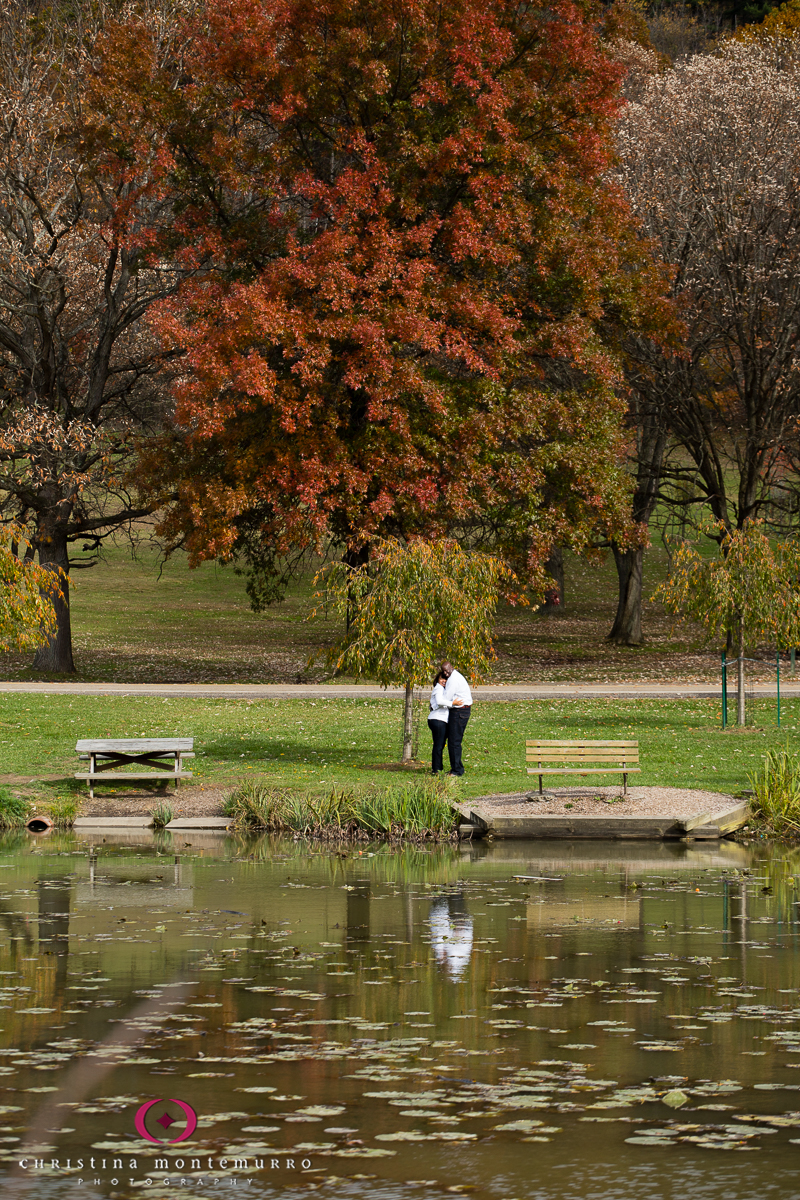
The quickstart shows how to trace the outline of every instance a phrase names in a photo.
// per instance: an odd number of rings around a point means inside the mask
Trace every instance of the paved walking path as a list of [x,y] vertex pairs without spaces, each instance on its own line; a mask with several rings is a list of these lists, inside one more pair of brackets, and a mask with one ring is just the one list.
[[[0,681],[0,693],[97,696],[148,696],[164,698],[241,699],[339,699],[402,698],[403,688],[383,689],[376,685],[330,684],[241,684],[75,683],[21,682]],[[708,683],[596,683],[510,684],[482,686],[474,689],[476,701],[498,701],[595,698],[656,699],[720,698],[720,686]],[[787,698],[800,696],[800,680],[781,682],[781,696]],[[750,690],[757,696],[775,697],[775,685],[755,683]],[[729,683],[729,701],[735,696],[735,681]]]

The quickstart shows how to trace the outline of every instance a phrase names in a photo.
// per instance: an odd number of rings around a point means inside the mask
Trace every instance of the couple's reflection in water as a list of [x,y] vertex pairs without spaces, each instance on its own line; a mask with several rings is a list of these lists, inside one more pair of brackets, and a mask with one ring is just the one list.
[[455,981],[462,978],[470,961],[473,943],[473,919],[468,911],[464,894],[459,891],[433,898],[428,921],[431,937],[431,944],[436,960],[444,969],[449,978]]

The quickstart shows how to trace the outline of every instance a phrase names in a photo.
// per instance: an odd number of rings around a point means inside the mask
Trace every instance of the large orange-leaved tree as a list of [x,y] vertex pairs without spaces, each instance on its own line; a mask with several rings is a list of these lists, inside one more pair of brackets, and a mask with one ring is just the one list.
[[173,426],[145,449],[150,491],[165,498],[163,531],[197,560],[243,554],[252,569],[251,594],[256,604],[272,599],[284,557],[303,547],[334,547],[353,565],[366,561],[371,538],[450,535],[497,551],[535,588],[552,545],[585,549],[599,535],[625,539],[627,488],[620,465],[623,406],[614,347],[624,327],[656,331],[664,316],[657,270],[642,261],[621,196],[608,181],[611,125],[617,109],[620,69],[604,52],[591,6],[560,1],[545,8],[503,0],[210,0],[185,21],[179,70],[163,66],[148,29],[132,20],[108,40],[104,73],[106,118],[121,155],[137,153],[127,134],[147,115],[177,216],[164,248],[186,268],[186,282],[158,314],[160,337],[183,353]]

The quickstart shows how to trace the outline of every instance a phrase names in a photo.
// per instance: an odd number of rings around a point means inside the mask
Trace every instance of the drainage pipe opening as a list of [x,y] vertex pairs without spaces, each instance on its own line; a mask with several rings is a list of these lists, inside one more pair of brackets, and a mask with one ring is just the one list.
[[46,833],[53,829],[53,822],[49,817],[37,815],[29,820],[26,824],[26,829],[31,833]]

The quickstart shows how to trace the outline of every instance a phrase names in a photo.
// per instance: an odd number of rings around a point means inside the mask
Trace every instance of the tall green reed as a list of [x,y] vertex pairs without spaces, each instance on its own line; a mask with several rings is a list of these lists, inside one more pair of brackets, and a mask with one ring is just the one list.
[[768,751],[759,771],[752,774],[749,779],[753,793],[750,803],[753,823],[768,832],[777,835],[800,835],[800,764],[797,758],[786,749]]
[[440,839],[453,836],[459,815],[448,800],[447,785],[437,780],[412,780],[400,785],[377,788],[342,789],[335,787],[322,794],[305,794],[250,781],[237,788],[226,801],[225,814],[233,817],[237,828],[264,829],[275,832],[293,832],[311,836],[334,838],[358,837]]

